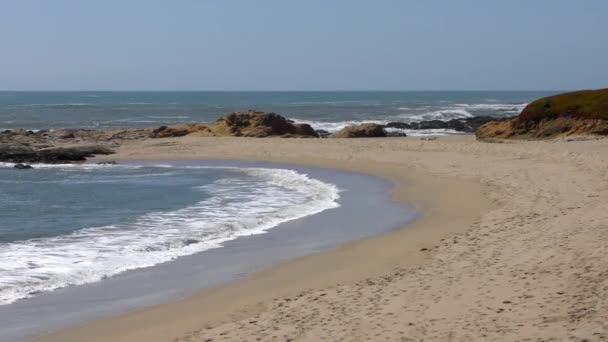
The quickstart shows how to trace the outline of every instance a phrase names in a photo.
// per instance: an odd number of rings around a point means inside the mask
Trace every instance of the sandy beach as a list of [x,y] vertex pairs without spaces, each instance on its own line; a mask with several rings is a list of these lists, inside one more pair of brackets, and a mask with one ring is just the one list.
[[110,159],[228,159],[268,161],[355,171],[385,178],[393,182],[395,199],[414,204],[422,217],[413,224],[390,233],[346,244],[334,250],[300,258],[254,274],[241,281],[203,291],[186,299],[135,311],[63,330],[37,339],[41,341],[460,341],[600,341],[608,339],[608,210],[608,140],[481,143],[471,136],[450,136],[427,142],[416,138],[341,139],[217,138],[187,137],[143,140],[126,143]]

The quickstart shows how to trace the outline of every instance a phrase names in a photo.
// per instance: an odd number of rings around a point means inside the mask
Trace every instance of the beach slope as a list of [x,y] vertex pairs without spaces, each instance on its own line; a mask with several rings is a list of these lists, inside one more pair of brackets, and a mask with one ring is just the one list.
[[205,158],[262,160],[351,170],[388,178],[395,183],[394,198],[415,204],[423,216],[412,226],[380,236],[347,244],[335,250],[302,258],[262,271],[235,283],[202,292],[190,298],[96,321],[41,337],[39,341],[336,341],[429,341],[608,340],[608,210],[608,140],[535,142],[522,141],[499,144],[482,143],[468,137],[441,137],[433,142],[410,138],[344,139],[293,139],[206,138],[188,137],[136,141],[123,145],[112,158],[122,159]]

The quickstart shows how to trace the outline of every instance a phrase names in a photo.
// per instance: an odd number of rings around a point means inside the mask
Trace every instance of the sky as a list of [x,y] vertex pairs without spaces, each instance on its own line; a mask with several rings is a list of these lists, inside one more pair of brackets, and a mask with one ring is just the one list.
[[0,1],[0,89],[5,90],[548,90],[566,90],[608,87],[608,1],[603,0],[242,0],[21,0],[17,1]]

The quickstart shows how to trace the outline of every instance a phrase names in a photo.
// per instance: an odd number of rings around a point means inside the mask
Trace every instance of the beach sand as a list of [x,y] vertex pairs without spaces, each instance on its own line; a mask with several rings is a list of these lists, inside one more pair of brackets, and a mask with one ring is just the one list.
[[124,145],[112,159],[216,158],[258,160],[291,163],[356,171],[386,178],[394,182],[394,198],[416,204],[422,218],[404,229],[344,245],[334,250],[300,258],[254,274],[234,283],[204,291],[185,299],[83,324],[37,339],[41,341],[420,341],[540,341],[556,340],[599,341],[608,339],[608,141],[481,143],[469,136],[423,141],[416,138],[322,139],[175,138],[137,141]]

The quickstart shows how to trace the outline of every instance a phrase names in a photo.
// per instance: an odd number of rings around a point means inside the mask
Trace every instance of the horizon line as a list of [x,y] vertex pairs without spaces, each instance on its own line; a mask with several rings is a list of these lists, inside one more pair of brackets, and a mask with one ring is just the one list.
[[326,90],[328,89],[312,90],[311,89],[305,90],[248,90],[244,89],[240,90],[226,90],[218,89],[214,90],[196,89],[185,89],[181,90],[169,89],[155,89],[151,90],[139,89],[81,89],[77,90],[73,89],[59,89],[55,90],[35,89],[28,90],[26,89],[0,89],[0,92],[219,92],[227,93],[232,92],[319,92],[495,92],[499,91],[506,92],[524,92],[547,91],[572,91],[592,89],[603,89],[601,88],[579,88],[574,89],[384,89],[371,89],[365,90],[361,89],[357,90],[340,89]]

